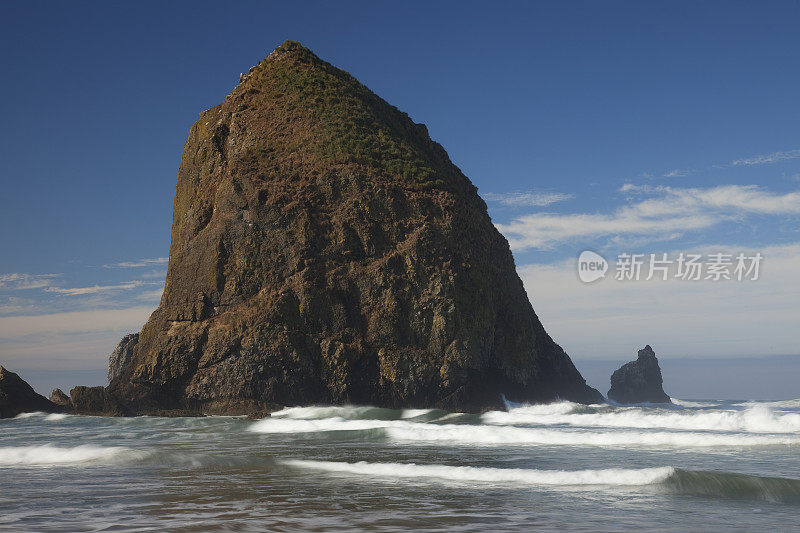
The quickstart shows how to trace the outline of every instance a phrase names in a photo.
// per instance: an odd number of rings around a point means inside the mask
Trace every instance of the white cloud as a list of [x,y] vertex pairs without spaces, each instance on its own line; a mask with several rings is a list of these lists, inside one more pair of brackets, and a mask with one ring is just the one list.
[[150,301],[159,302],[161,298],[163,293],[164,288],[163,286],[157,290],[147,291],[143,292],[137,295],[136,298],[143,301]]
[[14,273],[0,274],[0,289],[11,290],[22,290],[43,288],[50,286],[55,278],[61,276],[61,274],[38,274],[18,273]]
[[101,369],[106,367],[109,353],[124,334],[140,331],[154,309],[156,305],[141,305],[120,309],[95,308],[87,310],[39,315],[11,316],[0,316],[0,363],[15,368],[65,369],[70,371],[78,369]]
[[725,185],[707,189],[662,187],[648,188],[627,184],[620,189],[624,192],[639,192],[660,194],[661,198],[650,199],[640,203],[636,208],[646,215],[665,215],[700,209],[721,209],[775,215],[800,213],[800,191],[783,194],[777,194],[766,191],[755,185]]
[[731,164],[733,166],[748,166],[773,163],[779,161],[800,158],[800,149],[796,149],[794,150],[773,152],[773,153],[755,156],[753,157],[734,160]]
[[485,201],[498,202],[507,206],[516,207],[546,206],[555,203],[568,200],[574,197],[572,194],[552,192],[523,192],[501,193],[493,193],[489,192],[482,195]]
[[114,285],[107,285],[103,286],[97,285],[86,287],[67,288],[51,287],[46,288],[45,291],[72,296],[80,295],[101,294],[113,291],[122,290],[131,290],[142,286],[156,284],[153,282],[145,282],[137,280],[124,282]]
[[730,253],[760,253],[764,256],[759,280],[753,281],[683,281],[679,280],[619,281],[613,279],[613,267],[604,280],[588,285],[579,281],[574,258],[554,264],[520,266],[518,270],[535,309],[547,330],[571,355],[580,359],[609,358],[628,360],[645,344],[651,344],[660,356],[673,357],[690,356],[756,356],[798,353],[796,328],[800,320],[800,285],[796,282],[800,267],[800,242],[787,245],[750,249],[733,246],[709,246],[699,250],[662,250],[674,257],[680,252],[709,252],[724,250]]
[[142,274],[139,276],[146,279],[164,279],[167,273],[166,270],[153,270]]
[[98,309],[41,315],[27,316],[14,316],[0,317],[0,341],[4,342],[10,339],[20,338],[30,335],[70,334],[107,331],[136,330],[140,329],[154,309],[154,306],[138,306],[122,309]]
[[506,237],[514,250],[530,248],[548,249],[569,239],[632,236],[653,241],[665,240],[683,232],[704,229],[726,220],[733,220],[746,214],[789,215],[800,214],[800,191],[783,194],[775,194],[755,186],[726,185],[707,189],[641,186],[626,184],[619,191],[631,195],[650,195],[654,196],[621,207],[609,214],[570,214],[534,213],[519,217],[506,224],[497,224],[498,228]]
[[159,258],[146,259],[142,259],[131,261],[121,262],[104,265],[105,268],[131,268],[146,267],[168,263],[168,257],[161,257]]
[[[142,323],[128,328],[80,333],[39,335],[34,339],[29,337],[21,339],[0,339],[0,355],[3,365],[12,368],[73,371],[78,370],[103,369],[107,367],[109,355],[122,337],[127,334],[140,331]],[[69,387],[77,384],[88,385],[84,382],[72,382]],[[49,391],[52,387],[39,392]]]

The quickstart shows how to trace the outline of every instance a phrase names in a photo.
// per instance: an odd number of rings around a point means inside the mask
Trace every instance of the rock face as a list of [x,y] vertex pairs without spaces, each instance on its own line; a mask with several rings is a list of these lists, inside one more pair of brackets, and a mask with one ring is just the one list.
[[67,405],[67,409],[70,413],[103,416],[124,416],[129,414],[119,402],[105,387],[101,386],[88,387],[84,386],[77,386],[70,390],[69,401]]
[[633,403],[671,403],[671,399],[664,391],[662,387],[663,381],[658,361],[652,348],[648,345],[638,352],[638,360],[627,363],[613,373],[611,377],[611,388],[608,392],[608,397],[616,402],[628,404]]
[[14,417],[21,413],[39,411],[50,412],[59,411],[58,407],[52,403],[46,398],[35,392],[32,387],[16,374],[0,366],[0,418],[9,418]]
[[61,389],[57,388],[52,391],[50,398],[49,397],[50,401],[55,404],[64,407],[70,407],[70,397],[65,394]]
[[133,350],[139,339],[139,333],[135,333],[124,336],[109,357],[108,372],[107,374],[109,383],[116,377],[121,374],[123,368],[131,359],[133,354]]
[[477,190],[428,135],[427,129],[372,93],[349,74],[326,63],[295,42],[286,42],[250,71],[221,104],[201,114],[189,133],[178,174],[167,279],[161,303],[144,327],[130,359],[108,388],[132,414],[161,409],[192,409],[212,413],[252,412],[284,405],[345,402],[393,407],[435,407],[471,411],[502,406],[501,393],[511,400],[539,402],[562,398],[580,402],[602,401],[602,396],[587,385],[565,352],[547,334],[533,310],[516,271],[506,239],[494,228]]

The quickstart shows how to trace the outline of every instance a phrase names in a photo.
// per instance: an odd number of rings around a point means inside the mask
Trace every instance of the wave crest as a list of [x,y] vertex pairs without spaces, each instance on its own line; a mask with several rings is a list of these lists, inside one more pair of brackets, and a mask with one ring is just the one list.
[[107,447],[88,445],[84,445],[73,447],[58,447],[50,445],[34,446],[0,447],[0,466],[46,466],[90,464],[115,463],[146,459],[147,453],[124,447]]
[[749,406],[746,410],[719,410],[665,409],[646,410],[639,407],[611,407],[605,410],[563,402],[541,406],[525,406],[511,409],[507,412],[495,411],[484,413],[480,420],[485,423],[495,425],[564,425],[586,427],[603,427],[649,429],[668,429],[698,431],[717,431],[759,433],[800,433],[800,413],[775,413],[770,407],[761,404]]
[[562,486],[597,485],[629,486],[645,485],[662,481],[674,473],[674,469],[670,467],[635,469],[609,469],[568,471],[462,466],[432,465],[423,465],[411,463],[386,463],[314,461],[292,459],[279,462],[293,467],[372,477],[431,479],[435,480],[498,483],[517,483],[535,485]]
[[311,420],[285,419],[266,419],[256,422],[249,427],[249,431],[270,434],[296,434],[318,438],[344,433],[350,436],[354,433],[363,438],[386,438],[407,443],[432,443],[455,445],[514,445],[644,447],[649,446],[672,447],[726,447],[784,445],[800,445],[800,436],[728,434],[666,431],[626,431],[622,430],[606,431],[570,429],[460,424],[424,423],[401,420],[347,420],[340,418]]
[[372,480],[393,479],[490,484],[520,484],[541,487],[615,487],[648,486],[657,491],[675,494],[711,497],[729,499],[751,499],[778,502],[800,502],[800,480],[784,478],[763,477],[725,472],[695,471],[679,469],[669,466],[634,469],[593,469],[572,471],[437,465],[423,465],[412,463],[392,463],[344,462],[286,459],[278,462],[291,467],[316,470],[338,474],[358,476]]

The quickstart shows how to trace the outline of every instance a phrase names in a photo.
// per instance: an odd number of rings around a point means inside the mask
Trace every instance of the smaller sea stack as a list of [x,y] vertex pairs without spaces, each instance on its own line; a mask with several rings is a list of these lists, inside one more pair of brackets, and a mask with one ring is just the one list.
[[637,360],[626,363],[611,375],[611,387],[608,393],[608,398],[618,403],[626,404],[643,403],[671,403],[671,399],[662,388],[663,380],[659,364],[652,347],[648,345],[639,351]]
[[18,375],[0,366],[0,418],[11,418],[25,412],[32,412],[39,411],[50,412],[57,411],[58,407],[43,396],[35,392],[33,388]]

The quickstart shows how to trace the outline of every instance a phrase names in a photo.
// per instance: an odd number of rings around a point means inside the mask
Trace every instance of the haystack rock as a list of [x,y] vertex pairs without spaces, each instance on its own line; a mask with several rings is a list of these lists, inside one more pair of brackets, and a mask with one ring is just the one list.
[[381,99],[350,75],[326,63],[298,43],[288,41],[250,70],[221,104],[201,114],[189,133],[178,174],[167,279],[161,303],[141,332],[130,361],[108,387],[131,414],[167,409],[192,409],[210,413],[244,413],[266,411],[278,405],[358,403],[390,407],[430,407],[474,411],[502,406],[501,394],[514,401],[541,402],[562,398],[580,402],[602,401],[602,396],[587,385],[565,352],[547,334],[533,310],[516,270],[507,241],[495,228],[476,189],[429,136],[426,128]]
[[17,374],[6,369],[0,365],[0,418],[10,418],[22,413],[39,411],[46,412],[53,412],[61,409],[43,396],[36,393],[32,387]]
[[638,352],[638,360],[627,363],[613,373],[611,377],[611,388],[608,392],[608,397],[616,402],[628,404],[637,403],[671,403],[671,399],[664,391],[662,387],[663,381],[659,364],[653,349],[648,345]]

